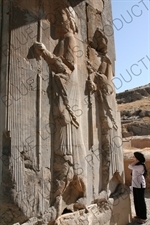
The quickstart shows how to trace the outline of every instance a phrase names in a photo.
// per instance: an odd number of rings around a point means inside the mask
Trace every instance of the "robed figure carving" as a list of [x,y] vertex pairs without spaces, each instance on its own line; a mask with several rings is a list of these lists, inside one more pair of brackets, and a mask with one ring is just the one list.
[[107,54],[108,48],[108,39],[104,33],[101,29],[97,28],[93,37],[93,41],[90,44],[90,46],[93,50],[92,56],[95,55],[90,61],[87,61],[87,69],[88,67],[89,78],[87,82],[88,88],[91,94],[95,94],[96,101],[97,115],[99,122],[100,136],[99,138],[100,142],[101,164],[102,177],[101,188],[100,192],[106,192],[108,196],[112,195],[116,192],[118,185],[122,185],[124,176],[123,173],[123,164],[122,166],[123,159],[122,152],[118,143],[119,141],[119,135],[116,116],[117,116],[117,109],[116,96],[114,86],[112,82],[113,74],[113,66],[111,60]]
[[[99,136],[97,142],[99,144],[100,166],[100,170],[93,174],[88,186],[87,185],[87,163],[86,159],[89,151],[84,147],[83,134],[85,136],[84,128],[80,118],[76,116],[73,110],[74,106],[81,105],[79,86],[81,79],[77,63],[78,61],[75,49],[77,45],[77,28],[74,9],[64,0],[54,11],[54,15],[50,21],[55,39],[58,40],[53,52],[49,51],[43,43],[37,42],[34,43],[34,49],[38,56],[43,58],[48,63],[50,74],[50,82],[48,90],[48,94],[50,101],[50,121],[53,125],[52,128],[52,141],[51,152],[52,150],[51,165],[52,182],[51,193],[51,206],[55,207],[57,213],[57,217],[63,213],[65,209],[73,211],[77,209],[85,208],[87,199],[87,205],[91,203],[89,199],[94,200],[101,198],[101,193],[105,193],[106,200],[114,192],[117,185],[123,183],[122,152],[115,145],[114,137],[118,135],[118,128],[116,118],[116,107],[115,92],[111,80],[113,76],[113,69],[111,61],[107,55],[108,39],[100,29],[96,30],[93,38],[93,42],[86,46],[89,53],[89,58],[87,59],[88,79],[88,86],[89,92],[95,96],[96,100],[96,115],[92,114],[97,120]],[[96,191],[87,188],[91,187],[96,187]],[[95,164],[91,170],[94,173]],[[94,157],[91,150],[90,157]],[[92,183],[92,179],[96,182],[98,184]],[[90,57],[91,50],[94,54]],[[86,87],[86,79],[84,84]],[[86,65],[86,58],[84,62]]]
[[[85,150],[82,138],[82,134],[80,124],[73,112],[73,106],[77,104],[79,99],[78,92],[78,78],[76,57],[74,49],[76,45],[76,40],[75,36],[77,32],[77,26],[75,20],[75,13],[72,7],[62,3],[54,12],[53,20],[51,22],[53,27],[55,38],[57,38],[58,42],[52,54],[43,43],[37,42],[34,43],[34,49],[38,56],[43,58],[48,64],[51,74],[50,85],[52,89],[49,93],[48,91],[51,107],[51,119],[54,125],[54,132],[52,132],[52,147],[51,145],[52,153],[52,186],[51,205],[55,206],[58,216],[62,214],[65,208],[74,203],[80,204],[79,202],[86,198],[86,179]],[[77,168],[83,168],[82,171]]]

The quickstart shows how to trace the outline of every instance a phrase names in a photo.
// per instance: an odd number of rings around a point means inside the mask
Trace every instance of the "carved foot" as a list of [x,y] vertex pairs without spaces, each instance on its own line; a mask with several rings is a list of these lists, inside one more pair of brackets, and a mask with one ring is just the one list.
[[57,213],[55,207],[53,206],[49,208],[42,217],[43,223],[46,224],[53,225],[57,217]]
[[84,210],[88,211],[86,207],[86,199],[85,198],[81,198],[79,199],[78,199],[76,203],[75,202],[73,206],[74,210],[75,211],[83,209],[86,209]]
[[93,202],[92,200],[92,204],[95,203],[106,201],[108,200],[108,193],[104,190],[102,190],[95,198]]

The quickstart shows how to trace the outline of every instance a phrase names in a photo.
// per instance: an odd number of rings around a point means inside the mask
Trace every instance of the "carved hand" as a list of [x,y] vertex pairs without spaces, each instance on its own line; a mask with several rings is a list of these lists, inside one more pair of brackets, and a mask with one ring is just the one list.
[[39,42],[34,42],[34,44],[33,44],[35,48],[35,49],[42,50],[46,50],[46,47],[43,43]]
[[87,87],[90,92],[92,92],[96,90],[96,86],[95,83],[91,80],[87,80]]
[[43,43],[39,42],[34,42],[33,46],[34,46],[35,51],[40,57],[45,49],[46,51],[46,47]]

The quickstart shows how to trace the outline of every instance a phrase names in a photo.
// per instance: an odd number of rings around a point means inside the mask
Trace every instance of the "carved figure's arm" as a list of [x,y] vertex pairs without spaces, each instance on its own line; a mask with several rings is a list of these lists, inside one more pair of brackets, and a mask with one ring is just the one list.
[[37,56],[43,57],[44,59],[50,67],[50,68],[53,72],[57,74],[60,73],[69,74],[70,72],[70,71],[67,67],[63,62],[61,58],[56,56],[56,55],[47,50],[44,44],[39,42],[35,42],[34,45],[35,52],[39,55]]
[[73,71],[74,69],[75,62],[76,60],[75,61],[76,56],[75,55],[76,51],[76,47],[77,47],[75,43],[75,39],[73,35],[69,35],[71,36],[66,37],[64,43],[64,54],[62,58],[63,61],[70,70]]

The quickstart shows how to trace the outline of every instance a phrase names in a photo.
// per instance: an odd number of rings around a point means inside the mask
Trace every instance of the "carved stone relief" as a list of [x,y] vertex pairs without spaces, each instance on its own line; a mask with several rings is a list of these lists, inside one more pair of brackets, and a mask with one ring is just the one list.
[[[38,222],[44,224],[65,224],[65,218],[72,225],[74,219],[79,224],[95,224],[95,221],[108,224],[113,224],[114,208],[113,203],[117,200],[112,196],[120,196],[125,191],[120,191],[124,186],[124,180],[123,157],[121,141],[120,121],[115,98],[115,92],[112,80],[114,73],[114,47],[113,38],[106,35],[104,27],[104,20],[110,8],[110,1],[92,0],[39,0],[15,0],[3,2],[3,9],[2,18],[9,17],[3,26],[2,33],[7,34],[7,38],[1,40],[2,55],[1,68],[1,100],[2,118],[5,114],[5,119],[0,127],[3,134],[5,129],[9,140],[8,146],[0,138],[2,149],[1,155],[4,160],[3,153],[7,148],[9,153],[6,158],[7,166],[0,162],[0,166],[5,174],[9,174],[12,180],[9,184],[8,190],[12,193],[13,204],[21,209],[22,215],[14,218],[12,224],[16,222],[22,223],[23,218],[30,218],[27,224],[34,224]],[[9,55],[3,54],[5,46],[9,46]],[[126,217],[121,223],[125,225],[128,217],[128,211]],[[97,219],[95,220],[93,210],[97,210]],[[7,182],[2,178],[3,190]],[[71,213],[69,217],[62,214]],[[85,218],[83,222],[81,214]],[[6,200],[3,194],[4,203]],[[109,217],[105,217],[108,212]],[[9,29],[5,29],[8,25]]]

